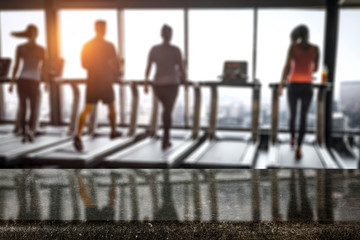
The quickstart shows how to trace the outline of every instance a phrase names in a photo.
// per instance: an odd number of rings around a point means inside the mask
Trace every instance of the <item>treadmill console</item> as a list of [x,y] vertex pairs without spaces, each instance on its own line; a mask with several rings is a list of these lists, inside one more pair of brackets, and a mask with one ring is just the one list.
[[243,61],[227,61],[224,63],[223,74],[222,83],[225,85],[238,85],[245,84],[247,80],[247,62]]
[[11,59],[7,58],[0,58],[0,77],[4,78],[8,76],[8,74],[11,62]]

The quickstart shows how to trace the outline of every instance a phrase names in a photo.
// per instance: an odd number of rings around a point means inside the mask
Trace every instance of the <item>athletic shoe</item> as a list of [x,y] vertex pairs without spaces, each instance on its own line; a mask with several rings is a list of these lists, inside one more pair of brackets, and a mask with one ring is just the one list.
[[23,133],[21,142],[24,143],[27,141],[27,136],[28,135],[24,134]]
[[162,149],[164,150],[172,146],[171,142],[169,141],[165,141],[163,142],[162,143]]
[[80,152],[83,150],[83,145],[81,139],[79,137],[75,136],[73,141],[73,145],[76,150]]
[[122,136],[122,133],[117,131],[113,132],[111,132],[110,137],[110,139],[114,139]]
[[34,136],[32,132],[28,132],[26,135],[29,142],[34,142]]

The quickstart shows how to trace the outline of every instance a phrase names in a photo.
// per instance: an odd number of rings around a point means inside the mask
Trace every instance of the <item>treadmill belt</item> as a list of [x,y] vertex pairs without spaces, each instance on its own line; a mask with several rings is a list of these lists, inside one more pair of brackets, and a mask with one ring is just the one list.
[[161,147],[161,140],[149,139],[146,144],[142,144],[129,153],[122,156],[121,152],[108,158],[114,161],[120,162],[143,163],[162,162],[166,165],[166,154],[172,151],[182,144],[184,140],[171,139],[172,146],[164,151]]
[[279,144],[279,162],[281,167],[288,168],[323,168],[323,165],[321,160],[316,150],[313,146],[304,144],[302,147],[302,157],[299,161],[295,157],[295,148],[291,148],[289,144]]
[[21,137],[15,137],[12,139],[8,141],[2,142],[0,145],[0,158],[4,159],[13,158],[44,148],[51,145],[57,144],[59,142],[64,141],[68,138],[63,138],[51,136],[43,136],[35,138],[35,139],[33,143],[27,143],[29,142],[23,143],[21,141]]
[[198,165],[222,166],[231,165],[240,165],[241,159],[247,148],[248,144],[247,142],[243,142],[226,140],[221,140],[223,141],[214,142],[210,149],[205,152],[195,164]]
[[101,150],[99,149],[104,149],[109,148],[114,146],[114,144],[118,144],[122,142],[121,140],[126,141],[127,139],[125,138],[113,140],[109,139],[109,137],[99,137],[93,138],[89,137],[88,139],[83,138],[83,144],[84,148],[82,152],[78,152],[73,146],[72,141],[54,150],[41,155],[40,158],[50,159],[71,160],[79,159],[84,160],[90,158],[92,154]]

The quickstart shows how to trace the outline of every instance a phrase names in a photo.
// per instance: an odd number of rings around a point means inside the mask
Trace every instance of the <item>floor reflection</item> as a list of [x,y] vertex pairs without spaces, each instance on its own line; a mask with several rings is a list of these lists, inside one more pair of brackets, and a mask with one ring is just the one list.
[[137,170],[133,169],[113,170],[108,169],[58,170],[27,169],[25,170],[5,170],[0,172],[0,220],[86,220],[117,221],[121,220],[180,221],[290,221],[307,222],[360,221],[360,171],[356,170],[197,170]]

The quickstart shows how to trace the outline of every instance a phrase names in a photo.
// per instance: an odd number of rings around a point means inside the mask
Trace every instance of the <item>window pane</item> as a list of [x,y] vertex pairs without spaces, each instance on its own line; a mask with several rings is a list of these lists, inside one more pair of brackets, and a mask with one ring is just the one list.
[[[262,127],[269,127],[271,119],[271,92],[269,87],[269,83],[279,83],[281,78],[282,71],[285,63],[287,54],[290,44],[290,33],[297,25],[304,24],[308,26],[309,30],[309,38],[310,42],[318,46],[320,53],[319,68],[318,72],[314,74],[315,82],[320,82],[320,74],[322,69],[323,55],[323,48],[325,20],[325,12],[322,10],[259,10],[258,15],[258,28],[257,51],[257,69],[256,76],[262,82],[261,109],[261,123]],[[286,93],[285,91],[280,100],[279,119],[279,128],[288,128],[288,109]],[[308,129],[314,126],[313,122],[315,118],[313,111],[309,111],[308,120]],[[310,109],[314,109],[315,102],[313,97],[312,105]],[[316,95],[314,91],[314,96]]]
[[[21,31],[25,30],[28,24],[33,24],[37,26],[39,30],[37,41],[39,45],[46,47],[45,17],[44,11],[37,11],[30,10],[26,11],[0,11],[1,47],[1,57],[7,57],[12,59],[12,62],[9,74],[10,75],[14,66],[15,56],[16,47],[20,44],[26,43],[26,39],[18,38],[11,36],[11,32],[16,31]],[[16,117],[16,115],[18,100],[16,89],[12,94],[8,93],[7,89],[8,85],[5,85],[3,90],[5,94],[5,120],[14,120]],[[49,107],[48,94],[43,93],[42,96],[40,117],[40,121],[49,121]]]
[[[215,81],[220,81],[219,77],[223,71],[223,63],[230,60],[245,61],[248,63],[248,69],[249,81],[252,81],[252,62],[253,40],[253,10],[189,10],[189,79],[196,81],[206,80]],[[246,110],[250,108],[251,99],[249,97],[249,91],[231,88],[219,89],[218,116],[218,126],[246,127],[250,127],[250,121],[245,123],[244,118],[251,118],[250,111]],[[203,91],[203,108],[209,108],[210,102],[209,91]],[[208,125],[208,115],[202,116],[201,122],[205,125]],[[240,112],[245,115],[239,116]],[[210,110],[206,109],[206,113]]]
[[360,28],[360,9],[356,9],[352,10],[340,10],[340,17],[338,39],[337,60],[336,64],[334,98],[335,102],[334,103],[335,112],[334,117],[333,128],[341,130],[351,128],[360,128],[360,101],[358,96],[360,91],[360,49],[358,28]]
[[[124,44],[125,48],[125,79],[144,79],[146,63],[151,47],[162,42],[161,35],[160,35],[162,26],[166,24],[172,27],[173,33],[171,44],[178,46],[183,54],[184,52],[184,14],[182,10],[125,10],[124,12],[125,34]],[[155,67],[153,69],[151,76],[153,76]]]

